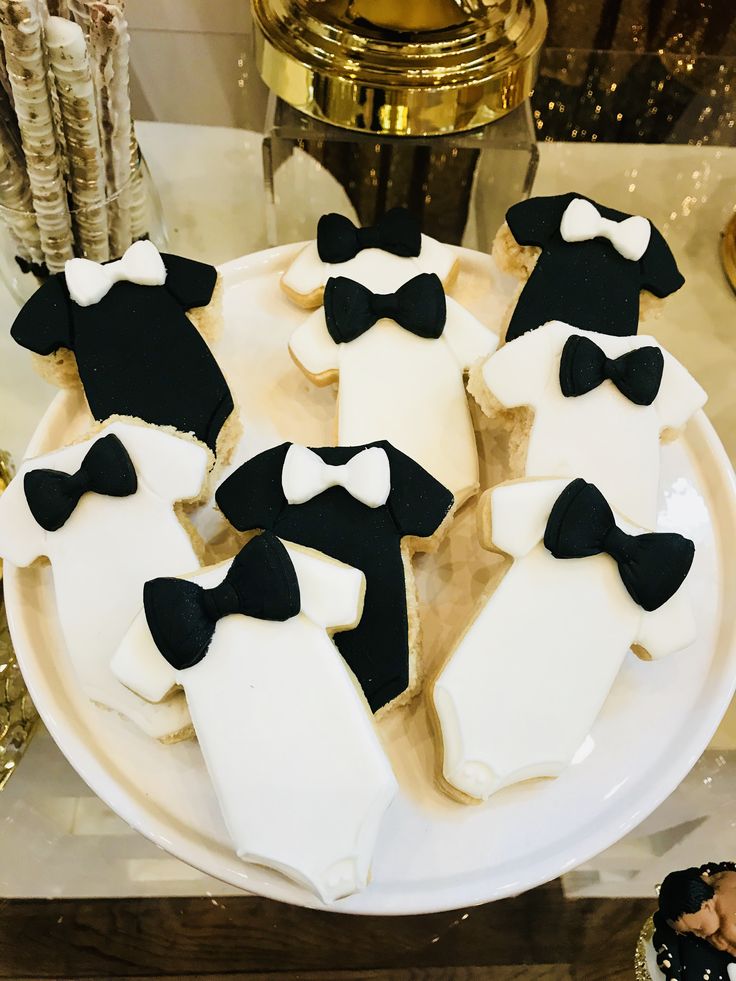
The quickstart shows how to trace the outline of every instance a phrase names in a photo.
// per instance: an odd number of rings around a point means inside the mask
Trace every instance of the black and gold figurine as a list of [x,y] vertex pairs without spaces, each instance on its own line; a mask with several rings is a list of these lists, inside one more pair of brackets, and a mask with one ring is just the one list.
[[673,872],[666,877],[659,888],[658,909],[645,925],[640,936],[636,954],[636,981],[687,981],[692,978],[706,978],[710,981],[736,981],[736,862],[711,863]]

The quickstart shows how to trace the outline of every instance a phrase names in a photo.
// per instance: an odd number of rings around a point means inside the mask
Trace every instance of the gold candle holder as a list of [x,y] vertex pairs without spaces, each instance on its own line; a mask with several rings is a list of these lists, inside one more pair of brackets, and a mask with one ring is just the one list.
[[256,40],[256,63],[263,80],[276,95],[305,114],[340,127],[389,136],[425,136],[468,130],[488,124],[516,108],[531,92],[537,72],[540,49],[547,30],[547,15],[543,0],[514,0],[496,3],[472,18],[453,3],[425,0],[423,19],[412,4],[411,21],[398,4],[375,0],[252,0]]

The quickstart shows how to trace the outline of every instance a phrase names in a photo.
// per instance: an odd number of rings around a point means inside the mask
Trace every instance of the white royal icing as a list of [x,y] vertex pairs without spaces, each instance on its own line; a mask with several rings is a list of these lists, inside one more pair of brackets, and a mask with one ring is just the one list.
[[116,282],[125,281],[148,286],[163,285],[166,279],[167,272],[162,258],[156,246],[149,240],[142,240],[132,244],[119,260],[103,264],[83,258],[74,258],[66,262],[64,271],[67,288],[71,298],[77,305],[85,307],[99,302],[109,291]]
[[660,437],[664,429],[679,429],[707,401],[706,393],[676,359],[663,349],[664,367],[659,393],[650,406],[635,405],[608,380],[583,396],[564,397],[559,378],[561,353],[566,341],[573,334],[585,335],[595,342],[610,359],[644,346],[661,347],[654,338],[646,336],[617,337],[578,329],[554,320],[504,345],[482,367],[483,382],[505,409],[527,405],[535,411],[529,435],[524,476],[580,476],[597,486],[612,506],[639,525],[652,528],[656,522],[660,464]]
[[287,288],[300,295],[306,296],[323,287],[330,277],[344,276],[360,283],[375,292],[394,292],[419,273],[436,273],[444,283],[448,278],[456,261],[456,254],[451,248],[426,235],[422,235],[420,255],[416,257],[401,257],[380,249],[363,249],[354,258],[342,263],[325,263],[319,257],[316,240],[309,243],[297,256],[283,276],[283,283]]
[[[432,694],[444,748],[443,776],[451,786],[473,798],[484,799],[504,786],[530,778],[557,776],[568,765],[589,732],[607,696],[630,646],[638,643],[655,659],[685,647],[693,641],[696,628],[684,588],[657,610],[648,614],[633,601],[623,584],[615,560],[605,554],[579,559],[555,560],[542,541],[550,510],[569,480],[536,480],[503,483],[490,492],[493,545],[514,557],[513,565],[474,621],[438,677]],[[632,535],[643,531],[616,515],[617,526]]]
[[[116,421],[85,441],[25,462],[0,499],[0,555],[18,566],[27,566],[42,555],[51,562],[59,618],[70,659],[82,689],[94,701],[127,716],[146,733],[158,739],[173,735],[189,724],[189,713],[181,694],[155,706],[123,687],[110,670],[110,659],[142,605],[142,587],[148,579],[195,569],[200,565],[190,539],[174,512],[174,502],[198,496],[207,474],[210,456],[203,446],[153,428]],[[67,522],[58,531],[45,531],[30,514],[22,483],[25,473],[42,467],[74,474],[93,442],[112,432],[119,437],[135,466],[139,486],[134,495],[119,498],[92,493],[84,494]]]
[[368,448],[357,454],[345,465],[328,465],[310,449],[293,443],[288,449],[282,470],[282,486],[285,497],[289,504],[302,504],[333,486],[341,486],[358,501],[371,508],[375,508],[385,504],[390,493],[391,485],[390,465],[386,451],[379,447]]
[[651,226],[649,221],[641,216],[635,216],[619,221],[604,218],[592,203],[584,199],[576,198],[570,202],[562,216],[560,228],[561,237],[568,242],[577,242],[590,240],[599,237],[608,239],[621,256],[632,261],[639,261],[647,250],[651,234]]
[[388,319],[381,319],[357,339],[337,345],[327,330],[323,308],[313,312],[291,337],[290,350],[298,363],[311,375],[339,372],[338,413],[338,445],[349,446],[385,439],[420,464],[454,494],[457,506],[477,490],[479,481],[476,443],[462,375],[474,362],[496,349],[498,336],[448,296],[446,325],[440,339],[421,338]]
[[[367,885],[371,859],[381,821],[396,792],[397,783],[374,728],[371,713],[355,681],[326,631],[355,624],[361,615],[364,574],[313,551],[284,542],[299,578],[302,612],[285,622],[265,621],[237,614],[220,619],[205,658],[182,672],[162,665],[142,612],[115,656],[112,668],[125,683],[149,698],[159,697],[176,682],[184,687],[196,733],[230,834],[240,858],[279,870],[328,902],[353,893]],[[225,562],[185,578],[211,589],[223,580],[231,563]]]

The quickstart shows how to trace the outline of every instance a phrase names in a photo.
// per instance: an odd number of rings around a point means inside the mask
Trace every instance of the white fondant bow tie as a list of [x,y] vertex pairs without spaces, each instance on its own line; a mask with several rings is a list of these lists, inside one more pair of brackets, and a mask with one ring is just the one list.
[[162,285],[166,278],[166,268],[159,252],[155,245],[146,239],[135,243],[128,248],[121,259],[103,265],[94,261],[82,258],[75,258],[67,261],[64,269],[67,287],[70,297],[77,305],[85,307],[99,302],[109,291],[114,284],[120,281],[128,281],[136,284],[149,286]]
[[282,485],[284,494],[289,504],[303,504],[333,486],[341,486],[353,497],[368,507],[375,508],[385,504],[390,492],[391,478],[389,461],[385,450],[379,447],[368,448],[360,452],[345,464],[336,466],[327,464],[313,451],[305,447],[292,444],[287,452],[282,471]]
[[570,203],[563,214],[560,226],[560,232],[563,239],[568,242],[577,242],[590,240],[599,237],[607,238],[618,252],[626,259],[637,261],[643,256],[648,246],[651,234],[651,226],[648,220],[640,216],[632,216],[620,222],[604,218],[593,204],[583,199],[575,198]]

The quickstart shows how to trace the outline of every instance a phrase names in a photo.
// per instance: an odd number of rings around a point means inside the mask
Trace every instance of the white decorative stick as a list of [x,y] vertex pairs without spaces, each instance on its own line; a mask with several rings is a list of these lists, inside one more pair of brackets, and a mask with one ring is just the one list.
[[68,0],[67,7],[72,18],[83,30],[85,36],[89,34],[90,18],[90,7],[93,0]]
[[96,103],[89,58],[81,26],[72,21],[57,17],[49,17],[46,26],[46,40],[51,70],[55,79],[65,137],[78,250],[84,257],[100,262],[109,260],[108,223],[105,202],[105,172],[100,141]]
[[134,241],[147,237],[150,231],[148,219],[148,196],[143,171],[139,148],[136,137],[134,126],[131,126],[131,132],[130,141],[132,185],[130,200],[131,210],[131,233]]
[[[4,84],[0,81],[0,124],[5,129],[7,137],[12,141],[22,157],[20,132],[18,127],[18,123],[11,95],[9,94],[10,84],[6,77],[7,85],[7,90]],[[2,45],[0,45],[0,54],[2,51]]]
[[[56,82],[48,60],[48,51],[46,50],[44,60],[47,72],[47,83],[57,144],[57,152],[60,158],[64,184],[68,189],[69,181],[69,168],[67,155],[66,138],[62,120],[60,103]],[[35,0],[41,22],[43,43],[46,44],[46,30],[49,19],[54,13],[54,5],[53,0]]]
[[13,240],[18,257],[38,269],[43,265],[44,259],[39,232],[33,207],[33,202],[24,159],[22,153],[8,135],[3,125],[0,129],[0,204],[6,210],[1,213]]
[[46,264],[50,272],[62,271],[67,260],[73,257],[71,223],[54,129],[51,102],[48,89],[38,7],[35,0],[0,0],[0,32],[5,50],[8,75],[13,93],[36,217]]
[[107,197],[119,195],[111,205],[109,211],[110,248],[112,257],[120,256],[132,242],[130,203],[131,192],[130,145],[131,116],[130,111],[128,46],[130,40],[126,21],[118,5],[94,1],[90,7],[90,30],[89,34],[90,54],[93,67],[102,145],[105,162]]
[[12,92],[5,68],[4,50],[0,44],[0,60],[2,71],[0,81],[0,205],[4,207],[3,218],[14,242],[17,257],[29,264],[40,268],[44,261],[35,215],[19,128],[12,99]]
[[11,107],[14,107],[14,101],[9,79],[8,77],[4,49],[0,43],[0,85]]
[[133,239],[133,229],[132,225],[136,186],[140,189],[142,185],[141,181],[136,182],[131,171],[131,146],[130,141],[133,130],[130,95],[130,66],[129,59],[130,37],[127,21],[124,10],[124,0],[106,5],[111,9],[112,22],[118,37],[118,43],[113,46],[114,57],[113,62],[114,72],[112,92],[113,102],[114,142],[113,140],[114,167],[118,188],[125,188],[121,200],[125,205],[125,224],[122,234],[130,238],[121,242],[122,249],[126,248]]

